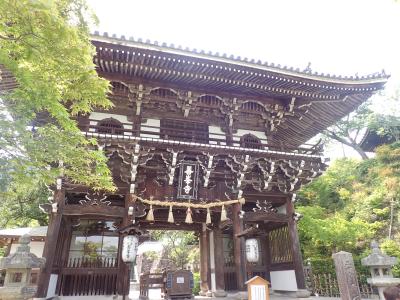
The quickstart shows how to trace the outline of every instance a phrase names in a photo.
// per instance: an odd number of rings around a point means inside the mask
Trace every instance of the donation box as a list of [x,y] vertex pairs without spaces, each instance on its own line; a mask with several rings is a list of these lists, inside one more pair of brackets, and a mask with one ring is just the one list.
[[193,275],[190,271],[186,270],[178,270],[176,271],[168,271],[166,275],[166,281],[165,285],[166,295],[165,299],[182,299],[189,298],[189,299],[193,298],[192,293],[192,289],[194,286]]

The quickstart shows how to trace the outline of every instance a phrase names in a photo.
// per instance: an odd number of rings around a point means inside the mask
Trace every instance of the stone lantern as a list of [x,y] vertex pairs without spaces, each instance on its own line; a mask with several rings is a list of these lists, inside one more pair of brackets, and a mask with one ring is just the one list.
[[398,258],[388,256],[382,253],[376,240],[371,242],[372,253],[366,257],[361,260],[362,265],[370,267],[371,277],[367,279],[368,283],[378,288],[379,294],[381,300],[386,300],[383,294],[383,290],[388,287],[393,286],[400,284],[400,278],[394,278],[392,272],[391,267],[396,264]]
[[0,259],[0,269],[5,269],[6,271],[4,286],[0,288],[0,300],[7,299],[29,299],[33,297],[36,292],[37,287],[31,283],[31,272],[33,268],[40,268],[44,266],[45,260],[44,258],[39,258],[30,252],[30,235],[22,235],[19,240],[19,244],[20,244],[15,253],[11,254],[7,257]]

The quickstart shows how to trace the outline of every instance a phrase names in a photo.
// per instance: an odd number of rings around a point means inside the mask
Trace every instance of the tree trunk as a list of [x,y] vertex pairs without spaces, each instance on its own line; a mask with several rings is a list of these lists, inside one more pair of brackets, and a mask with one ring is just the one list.
[[388,238],[389,240],[392,239],[392,229],[393,225],[394,209],[394,199],[392,198],[390,202],[390,214],[389,229]]

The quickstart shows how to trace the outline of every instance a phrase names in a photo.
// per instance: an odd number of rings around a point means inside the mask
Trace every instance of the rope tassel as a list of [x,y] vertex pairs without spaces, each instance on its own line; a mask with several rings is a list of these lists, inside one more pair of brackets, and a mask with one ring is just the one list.
[[211,224],[212,223],[211,220],[210,210],[208,207],[207,209],[206,224]]
[[174,223],[174,218],[172,208],[172,204],[169,208],[168,221],[170,223]]
[[187,210],[187,212],[185,222],[186,223],[190,224],[193,223],[192,216],[192,212],[190,208],[190,206]]
[[227,213],[224,205],[222,205],[221,212],[221,222],[223,222],[227,220]]
[[150,203],[150,208],[146,217],[146,220],[149,221],[154,221],[154,217],[153,208],[151,204]]

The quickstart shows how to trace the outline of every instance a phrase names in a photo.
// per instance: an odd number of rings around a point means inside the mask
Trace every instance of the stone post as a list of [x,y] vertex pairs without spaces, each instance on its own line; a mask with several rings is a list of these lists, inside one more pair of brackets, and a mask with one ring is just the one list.
[[347,252],[342,251],[332,255],[334,260],[337,277],[341,298],[343,300],[360,300],[361,296],[358,283],[357,276],[352,256],[352,254]]

